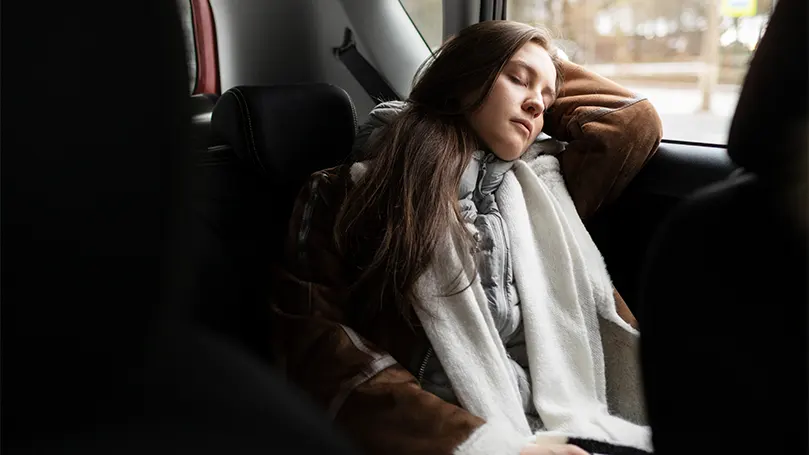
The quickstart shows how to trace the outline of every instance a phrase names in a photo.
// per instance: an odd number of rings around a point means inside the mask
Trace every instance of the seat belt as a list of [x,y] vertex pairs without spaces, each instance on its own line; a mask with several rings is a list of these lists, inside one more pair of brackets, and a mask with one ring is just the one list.
[[339,47],[333,49],[334,54],[351,73],[360,84],[366,92],[377,104],[385,101],[400,100],[401,98],[391,87],[390,85],[379,73],[360,53],[357,48],[354,40],[352,31],[348,28],[345,29],[343,44]]

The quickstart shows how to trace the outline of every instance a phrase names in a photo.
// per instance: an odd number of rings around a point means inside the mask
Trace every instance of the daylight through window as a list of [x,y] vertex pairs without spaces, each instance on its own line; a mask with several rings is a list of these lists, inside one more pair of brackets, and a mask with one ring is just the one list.
[[730,122],[751,57],[765,29],[776,0],[508,0],[507,15],[509,19],[548,27],[558,39],[557,44],[571,60],[614,80],[651,100],[661,115],[666,139],[718,144],[725,144]]

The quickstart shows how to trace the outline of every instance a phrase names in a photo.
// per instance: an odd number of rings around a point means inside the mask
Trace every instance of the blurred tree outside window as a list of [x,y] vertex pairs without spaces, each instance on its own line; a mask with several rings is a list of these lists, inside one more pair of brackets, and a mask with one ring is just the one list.
[[556,39],[556,44],[573,61],[617,82],[650,99],[663,119],[665,139],[724,144],[732,115],[750,59],[766,26],[776,0],[507,0],[507,19],[547,27]]

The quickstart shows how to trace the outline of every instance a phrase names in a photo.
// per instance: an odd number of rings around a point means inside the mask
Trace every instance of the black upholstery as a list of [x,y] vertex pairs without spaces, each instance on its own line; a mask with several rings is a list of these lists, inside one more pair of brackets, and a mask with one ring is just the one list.
[[264,351],[255,347],[262,346],[261,337],[266,338],[266,325],[258,301],[270,293],[263,276],[269,266],[267,240],[264,234],[272,219],[271,215],[255,210],[258,203],[268,197],[266,186],[249,163],[243,163],[223,140],[213,134],[211,126],[212,114],[219,96],[211,94],[191,95],[191,131],[193,155],[193,167],[189,183],[189,204],[186,213],[189,226],[184,237],[185,254],[188,259],[182,267],[189,271],[185,297],[191,304],[194,317],[210,329],[246,347],[253,347],[256,354],[264,355]]
[[207,149],[222,144],[217,144],[213,137],[211,129],[211,119],[213,110],[218,99],[218,96],[214,94],[197,94],[190,97],[191,119],[191,146],[193,150],[203,151]]
[[[187,266],[195,260],[188,250],[197,231],[186,209],[189,162],[189,107],[183,36],[174,1],[144,0],[124,15],[111,14],[107,2],[53,3],[12,2],[3,5],[2,202],[2,453],[318,453],[352,453],[327,425],[324,417],[250,353],[194,324],[187,311],[195,299],[195,273]],[[150,97],[149,102],[130,103],[117,96],[133,86]],[[42,113],[49,106],[71,107],[68,114],[53,120]]]
[[[255,207],[256,211],[270,212],[279,219],[288,220],[295,197],[306,180],[313,172],[342,163],[350,153],[356,127],[356,120],[352,100],[342,89],[326,84],[298,84],[294,85],[259,87],[235,87],[223,94],[213,113],[212,126],[215,135],[223,139],[245,163],[249,163],[262,178],[269,192]],[[287,229],[287,222],[273,224],[264,234],[273,243],[270,254],[275,259],[279,258]]]
[[[267,339],[267,303],[270,293],[268,275],[272,262],[273,246],[279,242],[267,234],[277,225],[285,226],[285,220],[274,212],[263,208],[273,197],[271,188],[251,164],[240,160],[228,144],[211,146],[197,151],[190,186],[189,220],[191,224],[187,238],[188,268],[193,270],[191,281],[186,288],[191,290],[195,318],[209,328],[251,349],[267,361],[271,361]],[[212,136],[211,143],[222,144]]]
[[805,0],[780,0],[753,60],[741,96],[728,143],[728,154],[748,171],[698,192],[678,207],[662,229],[649,256],[641,300],[642,361],[649,414],[656,454],[709,453],[808,453],[807,316],[807,186],[806,182],[807,124],[807,12]]
[[[90,1],[72,5],[17,2],[4,4],[2,19],[3,97],[2,106],[2,281],[3,443],[88,429],[97,415],[118,415],[129,370],[138,368],[150,326],[159,311],[169,215],[176,210],[176,191],[182,183],[178,165],[187,157],[189,112],[182,29],[172,2],[144,1],[126,15],[104,15],[110,11],[105,2]],[[129,102],[119,95],[135,87],[149,102]],[[44,109],[57,106],[70,109],[59,115],[43,114]],[[151,24],[156,33],[143,33],[145,23]]]
[[229,150],[201,157],[195,172],[193,203],[193,218],[199,227],[192,248],[199,274],[196,288],[200,291],[196,299],[198,316],[206,325],[239,341],[267,359],[271,360],[266,334],[268,302],[270,297],[269,276],[272,264],[280,260],[287,233],[288,222],[294,200],[309,175],[318,170],[337,165],[349,155],[356,127],[352,101],[342,89],[326,84],[301,84],[285,86],[236,87],[223,94],[217,103],[212,116],[213,142],[228,145]]
[[260,87],[234,87],[223,94],[214,111],[212,122],[214,132],[232,146],[239,157],[251,163],[275,186],[282,188],[292,186],[297,191],[307,176],[317,170],[336,165],[347,156],[352,144],[356,127],[356,119],[353,104],[347,93],[341,89],[327,84],[298,84],[291,85]]

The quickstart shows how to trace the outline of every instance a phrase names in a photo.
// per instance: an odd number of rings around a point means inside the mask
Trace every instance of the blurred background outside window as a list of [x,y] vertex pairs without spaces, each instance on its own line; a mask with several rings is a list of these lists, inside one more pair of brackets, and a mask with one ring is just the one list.
[[[728,128],[751,57],[764,31],[777,0],[507,0],[507,19],[548,27],[557,39],[556,43],[571,60],[617,82],[650,99],[663,119],[665,139],[700,143],[725,144]],[[400,0],[430,47],[440,46],[442,17],[441,0]]]

